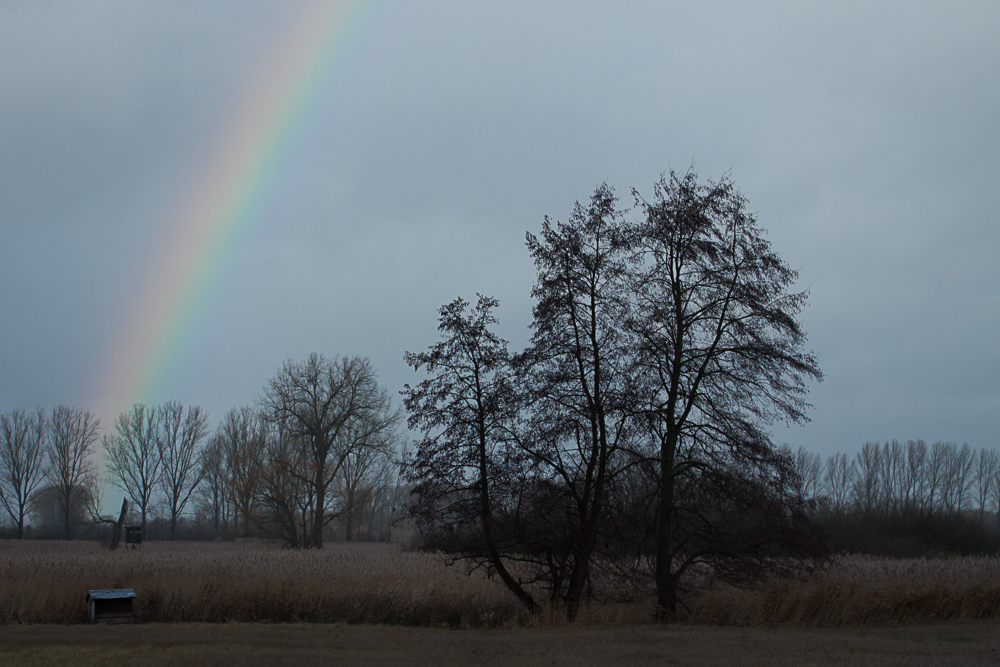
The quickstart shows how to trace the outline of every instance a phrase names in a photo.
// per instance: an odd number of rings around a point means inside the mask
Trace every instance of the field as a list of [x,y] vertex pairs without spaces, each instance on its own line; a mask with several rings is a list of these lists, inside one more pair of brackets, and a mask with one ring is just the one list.
[[925,559],[896,559],[861,556],[839,557],[828,568],[795,578],[775,579],[756,589],[745,590],[719,586],[693,603],[690,622],[727,625],[789,624],[831,626],[910,624],[961,619],[1000,619],[1000,558],[964,557]]
[[[681,624],[656,626],[649,604],[589,605],[576,625],[568,628],[559,613],[528,619],[500,584],[429,554],[403,551],[395,545],[337,543],[319,551],[289,551],[264,543],[147,543],[139,549],[110,552],[93,542],[0,542],[0,663],[7,665],[66,664],[92,665],[317,664],[333,660],[371,664],[608,664],[624,661],[630,664],[1000,664],[1000,560],[988,558],[895,560],[854,557],[838,559],[831,567],[768,582],[753,590],[718,586],[690,600]],[[137,625],[87,626],[84,599],[89,588],[135,587]]]
[[[0,624],[86,622],[84,602],[88,588],[134,588],[138,595],[134,612],[140,622],[174,622],[369,623],[470,628],[552,627],[563,622],[557,612],[536,620],[525,617],[516,601],[499,583],[457,566],[448,566],[432,554],[402,551],[397,545],[335,543],[322,550],[291,551],[263,543],[148,542],[137,550],[109,551],[92,542],[0,541]],[[910,624],[969,619],[1000,619],[1000,559],[980,557],[898,560],[845,556],[829,567],[789,579],[776,579],[750,591],[720,585],[689,600],[681,620],[699,624],[732,625],[785,624],[831,626]],[[648,603],[587,606],[581,613],[582,625],[647,623],[654,612]]]
[[[539,619],[527,619],[514,599],[499,583],[457,566],[448,566],[432,554],[401,551],[398,545],[333,543],[323,550],[290,551],[265,543],[182,543],[148,542],[139,549],[110,552],[96,543],[82,542],[0,541],[0,624],[86,622],[84,600],[88,589],[127,587],[137,590],[136,617],[141,622],[344,622],[480,628],[560,625],[558,612]],[[718,586],[688,601],[682,620],[700,624],[733,625],[789,624],[818,626],[908,624],[969,619],[1000,619],[1000,559],[981,557],[897,560],[845,556],[829,567],[794,578],[774,580],[752,590]],[[648,603],[587,606],[581,613],[582,625],[647,623],[654,611]]]
[[134,587],[138,596],[134,609],[138,620],[146,622],[325,622],[495,626],[516,618],[519,612],[516,602],[499,586],[479,576],[469,576],[457,568],[448,568],[434,555],[403,552],[395,544],[334,544],[323,550],[294,551],[263,543],[191,543],[147,542],[136,550],[122,549],[112,552],[95,543],[75,542],[8,541],[0,544],[0,623],[77,623],[86,621],[84,601],[88,589]]

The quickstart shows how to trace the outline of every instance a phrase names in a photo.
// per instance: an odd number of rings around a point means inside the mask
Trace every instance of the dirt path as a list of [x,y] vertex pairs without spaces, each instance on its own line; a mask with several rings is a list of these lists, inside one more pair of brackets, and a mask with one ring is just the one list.
[[723,665],[1000,665],[1000,621],[985,621],[898,628],[743,628],[699,626],[631,626],[477,631],[353,625],[211,624],[148,624],[128,626],[54,626],[50,625],[0,626],[0,665],[37,665],[181,666],[222,665],[245,667],[252,665],[429,665],[436,667],[467,665],[676,665],[680,666]]

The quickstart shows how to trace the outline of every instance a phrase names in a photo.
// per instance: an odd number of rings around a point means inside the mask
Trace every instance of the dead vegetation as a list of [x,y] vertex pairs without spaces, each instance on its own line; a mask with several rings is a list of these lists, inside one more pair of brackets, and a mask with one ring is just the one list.
[[198,621],[209,622],[323,622],[476,625],[494,626],[517,616],[517,605],[505,590],[480,576],[468,576],[428,554],[402,552],[398,547],[378,544],[338,544],[322,550],[288,550],[266,543],[145,543],[140,549],[111,552],[93,542],[9,542],[0,545],[0,623],[74,623],[86,621],[83,602],[88,589],[130,587],[139,594],[135,606],[138,620],[152,622]]
[[866,556],[843,556],[835,559],[829,567],[795,577],[767,581],[752,589],[718,586],[700,598],[692,608],[689,618],[691,622],[730,625],[793,624],[822,625],[862,625],[909,624],[962,619],[995,619],[1000,617],[1000,558],[981,556],[968,557],[895,559]]
[[[528,619],[516,599],[498,582],[477,571],[470,573],[431,554],[403,551],[397,545],[336,543],[321,550],[294,551],[263,543],[147,543],[139,549],[110,552],[96,543],[78,542],[0,541],[0,623],[85,623],[84,599],[88,589],[130,587],[137,590],[136,615],[143,622],[339,622],[461,627],[565,626],[565,615],[553,610]],[[1000,558],[896,559],[841,556],[829,567],[745,589],[719,585],[691,599],[680,619],[689,623],[729,625],[862,625],[915,624],[947,620],[1000,618]],[[613,625],[649,622],[654,617],[651,603],[585,604],[578,624]]]

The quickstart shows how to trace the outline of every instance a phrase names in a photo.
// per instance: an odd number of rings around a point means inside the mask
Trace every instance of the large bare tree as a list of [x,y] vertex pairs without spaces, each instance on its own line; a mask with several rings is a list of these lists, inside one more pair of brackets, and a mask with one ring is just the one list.
[[158,425],[158,409],[142,404],[135,404],[131,409],[120,414],[115,422],[115,433],[104,437],[105,462],[113,484],[126,492],[131,501],[139,510],[142,530],[145,537],[147,516],[152,504],[154,495],[160,480],[162,466],[157,437]]
[[403,392],[409,427],[424,434],[416,443],[416,454],[408,464],[409,474],[418,484],[415,490],[416,503],[410,508],[420,530],[433,546],[447,554],[487,565],[530,612],[536,611],[536,603],[516,572],[509,569],[504,557],[517,556],[521,545],[497,527],[504,507],[516,505],[517,485],[508,483],[517,478],[520,458],[515,436],[519,404],[512,383],[513,372],[506,342],[490,330],[499,323],[492,311],[499,305],[495,298],[479,295],[475,306],[460,298],[439,308],[439,331],[442,338],[425,352],[404,354],[406,362],[418,371],[423,371],[429,376],[414,387],[406,385]]
[[[672,172],[656,184],[653,201],[636,200],[646,217],[636,233],[633,278],[634,307],[630,323],[644,387],[649,390],[645,409],[659,469],[656,538],[656,578],[658,609],[669,614],[676,612],[678,584],[685,571],[696,562],[712,561],[717,571],[737,559],[752,557],[753,546],[767,541],[766,531],[781,526],[795,481],[793,460],[777,452],[770,439],[769,425],[775,421],[806,422],[806,381],[823,379],[815,356],[803,349],[807,338],[797,319],[808,293],[792,291],[797,275],[771,247],[732,180],[701,183],[692,170],[682,174]],[[718,516],[743,515],[745,525],[751,518],[764,522],[744,539],[719,522],[705,520],[705,509],[682,498],[688,488],[692,499],[711,497],[724,502],[729,509]]]
[[347,456],[360,447],[369,446],[373,434],[393,429],[398,421],[398,414],[392,410],[388,393],[379,386],[376,373],[369,360],[361,357],[336,357],[331,360],[314,353],[304,362],[287,361],[279,373],[268,383],[263,400],[263,410],[269,420],[280,425],[289,437],[301,440],[307,452],[306,482],[311,486],[312,505],[312,524],[307,540],[307,546],[321,548],[323,543],[323,530],[332,517],[328,510],[330,485],[337,476]]
[[72,539],[72,510],[83,499],[87,485],[94,475],[94,468],[90,456],[98,436],[99,420],[85,409],[61,406],[54,408],[48,424],[48,465],[47,474],[52,485],[64,520],[64,539]]
[[159,408],[157,439],[158,451],[161,462],[160,484],[170,515],[170,539],[175,540],[177,521],[202,477],[203,470],[200,464],[199,448],[208,431],[206,413],[198,406],[189,406],[185,414],[183,405],[176,402],[168,402]]
[[559,493],[561,500],[554,500],[552,533],[563,532],[569,537],[553,561],[563,561],[551,578],[554,592],[564,581],[564,589],[560,594],[570,621],[575,619],[591,575],[591,562],[599,543],[599,535],[606,513],[609,488],[622,460],[622,448],[627,444],[631,413],[628,398],[633,388],[629,365],[632,349],[623,328],[627,294],[628,230],[612,189],[604,183],[596,189],[586,206],[578,202],[566,223],[545,219],[540,238],[528,233],[526,242],[536,267],[531,345],[520,359],[529,390],[531,419],[524,440],[541,473],[551,482],[544,485],[548,494]]
[[45,412],[40,408],[31,414],[19,409],[0,416],[0,502],[15,523],[19,540],[23,539],[25,517],[30,508],[36,490],[44,476],[43,468],[46,425]]
[[[814,356],[803,350],[805,336],[796,320],[807,294],[791,292],[796,275],[771,249],[730,180],[702,185],[691,172],[660,180],[652,203],[636,198],[643,220],[630,222],[609,185],[601,184],[586,205],[578,202],[566,223],[545,219],[540,236],[528,235],[527,244],[536,268],[531,344],[512,360],[509,417],[497,407],[494,381],[505,374],[506,353],[487,336],[473,335],[476,321],[464,321],[462,301],[452,305],[459,326],[427,354],[407,356],[412,366],[426,365],[431,377],[416,389],[404,389],[411,426],[425,432],[409,469],[418,488],[414,515],[422,532],[462,546],[483,565],[492,566],[517,595],[521,582],[503,575],[503,559],[519,560],[519,571],[547,587],[552,603],[562,603],[571,622],[594,589],[593,567],[615,572],[625,581],[654,561],[659,612],[675,613],[681,579],[696,563],[708,563],[716,574],[736,579],[785,561],[769,555],[814,556],[824,550],[806,511],[793,456],[770,443],[769,426],[774,420],[805,421],[807,381],[822,378]],[[809,491],[818,487],[818,460],[809,459]],[[483,354],[482,343],[497,349],[497,365]],[[531,597],[518,595],[531,608]]]

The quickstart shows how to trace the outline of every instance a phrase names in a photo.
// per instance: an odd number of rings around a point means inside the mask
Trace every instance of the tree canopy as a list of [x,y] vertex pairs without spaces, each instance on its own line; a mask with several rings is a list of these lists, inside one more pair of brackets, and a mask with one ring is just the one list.
[[[412,461],[411,474],[420,485],[413,511],[424,534],[434,540],[450,534],[453,552],[484,562],[531,608],[524,585],[540,582],[572,621],[591,586],[593,566],[636,574],[652,560],[650,577],[660,611],[675,613],[683,575],[696,563],[708,563],[720,577],[745,578],[778,561],[773,556],[803,557],[822,554],[822,542],[805,515],[794,459],[771,443],[768,427],[776,421],[805,422],[807,382],[823,378],[797,319],[808,293],[793,290],[797,275],[772,249],[731,179],[702,182],[690,171],[662,176],[648,202],[635,192],[635,209],[623,210],[610,185],[600,184],[587,204],[577,203],[566,223],[544,219],[540,236],[527,235],[527,246],[536,266],[531,343],[513,356],[492,330],[496,300],[482,296],[471,315],[461,298],[441,308],[441,341],[424,354],[406,354],[407,362],[429,375],[416,389],[405,388],[411,425],[424,431]],[[519,563],[517,578],[504,563]]]

